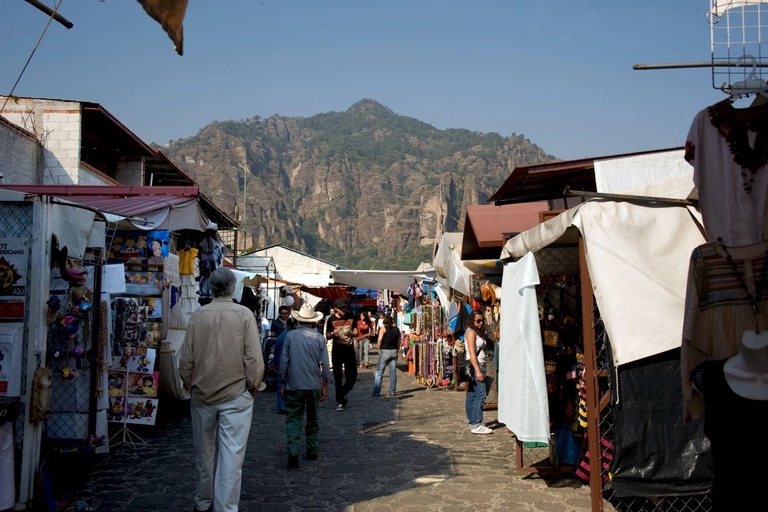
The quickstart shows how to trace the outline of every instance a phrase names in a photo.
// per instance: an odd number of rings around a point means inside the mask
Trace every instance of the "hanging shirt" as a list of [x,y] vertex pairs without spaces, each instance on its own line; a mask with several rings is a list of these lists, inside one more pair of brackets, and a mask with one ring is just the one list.
[[699,192],[699,204],[708,240],[715,241],[721,236],[726,246],[742,246],[760,242],[768,238],[768,168],[768,105],[744,109],[735,109],[727,99],[701,111],[695,116],[686,141],[685,159],[694,167],[694,182]]
[[179,275],[190,275],[194,274],[195,266],[194,260],[198,254],[198,249],[194,248],[186,249],[178,252],[179,260]]

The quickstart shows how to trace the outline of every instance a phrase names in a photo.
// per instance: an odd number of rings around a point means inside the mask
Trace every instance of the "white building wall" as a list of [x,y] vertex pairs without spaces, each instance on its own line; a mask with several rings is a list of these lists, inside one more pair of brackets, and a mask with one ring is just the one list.
[[41,162],[41,150],[37,142],[7,126],[0,123],[0,172],[3,176],[3,183],[7,185],[37,185],[42,183]]
[[60,185],[78,184],[81,138],[81,116],[79,103],[54,100],[32,100],[22,99],[18,101],[9,101],[1,114],[9,120],[21,127],[36,134],[43,145],[43,184]]

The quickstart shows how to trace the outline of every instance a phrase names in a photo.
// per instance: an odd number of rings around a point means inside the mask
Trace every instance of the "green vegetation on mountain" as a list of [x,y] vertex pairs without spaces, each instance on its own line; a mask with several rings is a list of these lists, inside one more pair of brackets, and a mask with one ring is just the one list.
[[203,187],[224,210],[233,211],[236,204],[242,205],[244,183],[247,179],[247,202],[244,222],[253,247],[282,242],[348,268],[413,269],[421,262],[430,260],[435,233],[441,226],[444,231],[460,230],[466,205],[484,202],[504,181],[514,167],[555,159],[522,135],[501,136],[495,133],[481,133],[463,129],[440,130],[416,119],[400,115],[373,100],[363,99],[343,112],[330,112],[306,118],[272,117],[210,123],[192,137],[170,142],[164,150]]

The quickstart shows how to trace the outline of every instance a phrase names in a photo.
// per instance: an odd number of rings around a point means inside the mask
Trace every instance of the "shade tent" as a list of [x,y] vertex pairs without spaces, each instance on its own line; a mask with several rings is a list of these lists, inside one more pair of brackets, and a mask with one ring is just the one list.
[[[588,269],[593,283],[594,294],[610,340],[614,365],[618,366],[679,347],[681,339],[687,276],[691,251],[705,241],[699,215],[691,208],[648,202],[622,202],[603,200],[593,200],[568,210],[546,222],[509,240],[502,251],[501,259],[516,259],[568,238],[576,239],[578,230],[584,239]],[[687,197],[693,187],[691,176],[684,176],[625,192],[632,195],[681,199]]]
[[274,262],[278,278],[289,282],[317,288],[325,287],[331,285],[331,270],[336,270],[339,266],[280,244],[276,244],[249,253],[238,258],[238,266],[240,266],[240,258],[251,256],[262,257],[271,257]]
[[344,284],[360,288],[367,288],[381,290],[390,290],[403,294],[407,294],[409,286],[415,281],[426,279],[434,279],[437,274],[434,270],[418,271],[393,271],[371,270],[333,270],[331,273],[335,282]]

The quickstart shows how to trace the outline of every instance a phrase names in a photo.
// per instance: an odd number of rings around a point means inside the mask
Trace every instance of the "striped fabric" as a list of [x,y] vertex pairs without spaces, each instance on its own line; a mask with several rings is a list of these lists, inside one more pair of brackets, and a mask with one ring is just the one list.
[[[728,305],[749,304],[747,292],[739,281],[730,262],[716,250],[717,243],[709,243],[697,247],[692,254],[691,263],[694,267],[695,278],[700,302],[699,307],[703,309]],[[762,297],[763,300],[768,299],[768,279],[764,279],[768,257],[764,254],[753,258],[743,259],[734,258],[737,267],[747,283],[755,282],[757,289],[754,295]]]

